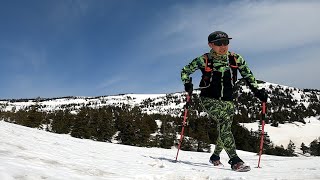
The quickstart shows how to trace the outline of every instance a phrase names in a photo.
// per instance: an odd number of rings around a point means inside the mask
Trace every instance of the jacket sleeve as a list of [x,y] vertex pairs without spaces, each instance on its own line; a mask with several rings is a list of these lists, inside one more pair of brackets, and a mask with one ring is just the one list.
[[254,93],[258,88],[258,85],[256,79],[253,74],[251,70],[249,68],[246,62],[241,55],[237,54],[236,54],[238,66],[239,71],[241,75],[245,80],[247,84]]
[[183,83],[183,84],[191,82],[190,81],[190,75],[200,68],[203,68],[205,65],[204,61],[204,57],[203,56],[199,56],[201,57],[198,57],[194,59],[187,65],[182,68],[181,75],[181,79]]

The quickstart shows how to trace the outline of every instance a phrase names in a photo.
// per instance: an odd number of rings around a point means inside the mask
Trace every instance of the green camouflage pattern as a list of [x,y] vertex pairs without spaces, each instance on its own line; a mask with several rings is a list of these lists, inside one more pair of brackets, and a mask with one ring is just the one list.
[[[226,101],[200,96],[201,104],[210,117],[217,122],[218,136],[215,149],[213,154],[219,156],[222,150],[225,149],[230,159],[237,156],[235,142],[231,129],[234,113],[234,103],[231,101]],[[251,89],[257,89],[258,85],[256,80],[253,74],[249,68],[246,62],[240,54],[234,53],[232,55],[236,57],[238,69],[241,75],[246,81]],[[230,71],[229,61],[228,59],[231,52],[229,52],[225,55],[219,55],[212,50],[208,53],[209,59],[212,59],[213,67],[213,71],[220,71],[223,77],[225,72]],[[204,69],[206,65],[204,56],[199,56],[193,60],[181,70],[181,79],[184,84],[190,82],[190,75],[199,69]],[[223,90],[223,83],[221,83]]]
[[[190,75],[196,71],[197,70],[203,68],[205,68],[206,64],[205,63],[205,59],[203,56],[199,56],[193,60],[181,70],[181,79],[183,83],[184,84],[190,82]],[[233,53],[237,60],[238,67],[238,71],[239,71],[242,77],[246,79],[250,86],[257,89],[258,85],[256,80],[253,74],[249,68],[246,62],[241,55],[237,54],[238,53]],[[219,55],[212,50],[211,50],[209,54],[209,58],[213,59],[213,67],[221,67],[218,69],[213,69],[213,71],[225,72],[226,70],[230,70],[230,66],[228,64],[228,56],[232,53],[230,52],[229,52],[225,55]]]
[[225,149],[230,159],[237,156],[235,142],[231,129],[234,113],[234,103],[231,101],[223,101],[215,99],[204,97],[200,97],[201,103],[203,107],[208,114],[210,118],[217,122],[218,137],[217,140],[214,152],[215,155],[219,156],[222,150]]

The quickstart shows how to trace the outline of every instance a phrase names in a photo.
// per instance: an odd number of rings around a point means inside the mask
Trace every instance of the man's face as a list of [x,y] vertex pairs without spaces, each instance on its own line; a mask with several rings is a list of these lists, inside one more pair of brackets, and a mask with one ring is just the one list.
[[208,43],[209,47],[213,49],[217,54],[223,55],[227,54],[228,50],[229,40],[227,39],[222,39],[224,40],[213,41],[215,42]]

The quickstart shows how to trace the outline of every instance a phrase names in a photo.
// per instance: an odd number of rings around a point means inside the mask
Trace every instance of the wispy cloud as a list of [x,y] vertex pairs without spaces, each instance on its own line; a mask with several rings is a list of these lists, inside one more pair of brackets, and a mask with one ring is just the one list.
[[[62,94],[71,95],[86,95],[128,93],[160,93],[184,90],[179,76],[181,68],[194,58],[209,50],[207,43],[208,34],[216,30],[226,31],[233,39],[230,45],[230,50],[242,54],[258,79],[279,83],[301,87],[320,88],[320,83],[313,77],[320,76],[316,68],[318,59],[317,55],[320,50],[320,25],[318,21],[320,14],[320,1],[314,0],[287,0],[279,1],[273,0],[205,1],[171,1],[161,3],[160,7],[154,7],[155,3],[131,2],[124,3],[115,0],[105,1],[70,0],[61,1],[33,1],[27,3],[25,8],[20,9],[9,3],[1,6],[4,19],[7,23],[1,35],[0,49],[2,73],[4,83],[13,82],[10,87],[17,89],[14,96],[20,97],[30,96],[23,93],[46,95]],[[195,85],[197,78],[201,74],[194,74]],[[317,83],[307,83],[309,80]]]
[[239,47],[243,50],[248,51],[272,51],[297,47],[302,47],[311,43],[320,42],[320,24],[317,23],[320,13],[317,9],[320,8],[320,1],[268,1],[260,2],[261,1],[250,2],[250,1],[246,4],[242,3],[232,9],[234,13],[234,17],[229,19],[227,27],[236,38],[234,46]]
[[[257,78],[266,79],[271,82],[290,86],[300,88],[311,88],[320,89],[320,72],[318,69],[320,63],[315,56],[319,51],[319,46],[315,47],[306,48],[302,51],[292,53],[292,56],[284,55],[279,58],[278,62],[268,66],[269,67],[262,66],[258,66],[255,70]],[[286,59],[289,58],[290,64],[286,61],[282,61],[282,59]]]
[[[235,51],[247,57],[250,65],[260,79],[277,82],[285,84],[291,83],[296,86],[302,88],[311,87],[316,88],[320,88],[320,82],[316,84],[312,83],[307,83],[308,80],[318,82],[315,78],[314,73],[318,74],[313,64],[319,60],[316,55],[320,50],[320,25],[318,22],[320,15],[320,1],[258,1],[244,0],[242,1],[234,1],[227,3],[215,4],[211,1],[206,3],[198,2],[194,4],[179,4],[170,8],[167,12],[159,15],[161,20],[145,38],[146,40],[153,39],[153,46],[149,46],[145,43],[146,48],[152,52],[152,57],[172,57],[180,59],[181,62],[186,63],[196,56],[200,55],[209,49],[207,45],[207,37],[210,32],[217,30],[222,30],[227,32],[233,39],[229,50]],[[174,69],[178,67],[168,67],[166,70],[168,74],[176,73]],[[171,58],[160,58],[162,62],[165,61],[169,62],[175,60]],[[312,47],[313,51],[308,51],[306,47]],[[313,75],[309,73],[312,68]],[[308,78],[302,78],[302,76],[308,76]],[[289,66],[290,71],[286,71]],[[177,82],[177,85],[182,82]]]
[[97,85],[95,89],[100,93],[106,93],[106,92],[110,93],[110,92],[114,93],[115,92],[111,89],[115,89],[115,87],[122,87],[128,79],[122,76],[113,76],[101,82]]
[[22,42],[24,43],[20,43],[16,44],[17,43],[6,44],[6,47],[4,47],[8,55],[8,57],[2,61],[6,61],[6,64],[12,64],[11,68],[15,69],[19,69],[23,70],[24,69],[28,69],[36,71],[42,69],[40,68],[47,64],[47,54],[45,48],[43,47],[38,46],[36,47],[32,44],[26,43],[28,42]]
[[232,47],[246,51],[269,51],[302,46],[316,41],[320,42],[320,24],[316,22],[320,16],[320,1],[253,1],[245,0],[243,1],[234,1],[233,3],[216,5],[212,2],[195,4],[180,4],[171,8],[166,14],[162,14],[161,18],[166,20],[159,23],[149,35],[147,39],[154,39],[159,41],[161,46],[166,42],[168,46],[162,46],[162,53],[180,53],[194,48],[198,49],[206,47],[206,38],[209,33],[215,30],[223,30],[227,32],[234,38]]
[[55,30],[59,32],[72,31],[76,31],[80,28],[86,28],[82,27],[83,19],[88,18],[92,18],[90,17],[93,13],[95,17],[96,16],[104,16],[106,12],[107,12],[113,7],[112,4],[113,1],[97,1],[77,0],[65,0],[61,1],[52,1],[50,9],[49,7],[47,16],[49,24],[50,22],[53,29],[57,29]]
[[52,13],[50,17],[53,18],[58,21],[63,21],[74,20],[82,17],[86,15],[87,14],[91,3],[89,1],[77,0],[66,0],[64,1],[60,1],[56,2],[53,4],[51,13]]

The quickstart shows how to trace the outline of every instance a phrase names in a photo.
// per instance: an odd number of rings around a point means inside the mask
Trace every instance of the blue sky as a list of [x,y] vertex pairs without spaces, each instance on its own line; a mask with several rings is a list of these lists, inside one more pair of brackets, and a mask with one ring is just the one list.
[[[241,54],[248,63],[256,78],[270,82],[301,88],[311,88],[320,89],[320,63],[319,59],[320,45],[320,1],[312,0],[299,1],[289,0],[277,1],[269,0],[263,1],[255,0],[223,1],[203,0],[176,1],[164,0],[160,1],[138,0],[32,0],[26,1],[14,0],[2,0],[0,7],[0,60],[1,72],[0,98],[27,98],[40,97],[86,96],[113,95],[123,93],[169,93],[183,90],[183,86],[180,80],[180,72],[182,67],[198,56],[208,51],[207,35],[216,30],[226,31],[233,38],[230,45],[230,50]],[[194,85],[197,86],[200,73],[194,73]]]

